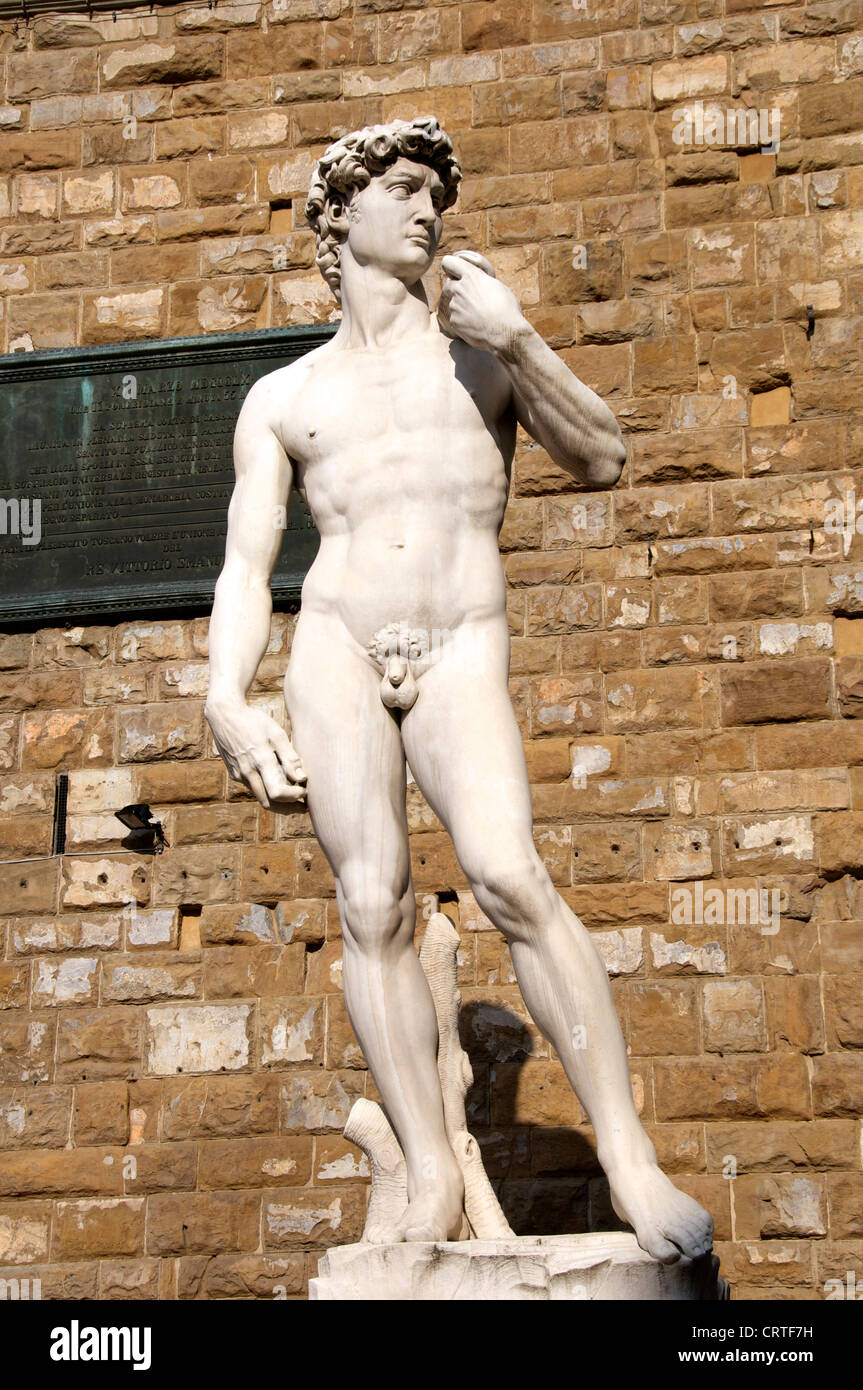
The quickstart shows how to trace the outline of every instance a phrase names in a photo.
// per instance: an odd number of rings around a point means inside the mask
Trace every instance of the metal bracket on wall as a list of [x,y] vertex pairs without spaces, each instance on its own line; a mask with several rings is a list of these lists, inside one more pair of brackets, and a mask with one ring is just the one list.
[[65,851],[68,790],[69,777],[67,773],[59,773],[56,778],[52,836],[52,855],[62,855]]
[[[92,18],[95,13],[110,13],[115,17],[118,12],[142,8],[141,0],[0,0],[0,19],[22,19],[27,23],[35,16],[41,14],[76,14]],[[151,14],[156,5],[167,7],[171,0],[151,0],[150,9]]]

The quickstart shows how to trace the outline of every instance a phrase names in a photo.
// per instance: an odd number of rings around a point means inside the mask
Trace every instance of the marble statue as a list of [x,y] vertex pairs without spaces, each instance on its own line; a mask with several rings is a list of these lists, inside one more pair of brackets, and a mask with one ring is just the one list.
[[[456,201],[460,170],[449,138],[432,117],[356,131],[331,145],[317,165],[305,210],[318,239],[318,266],[342,306],[341,326],[328,343],[256,382],[244,401],[235,434],[236,485],[230,507],[226,555],[212,610],[207,718],[226,766],[267,808],[286,810],[305,798],[316,835],[332,868],[343,935],[343,981],[347,1010],[396,1137],[392,1177],[403,1153],[405,1205],[366,1235],[379,1242],[456,1240],[464,1232],[465,1174],[448,1136],[433,995],[413,943],[416,909],[408,851],[405,765],[448,832],[477,904],[506,938],[527,1009],[555,1050],[592,1124],[615,1209],[650,1256],[664,1264],[705,1254],[712,1246],[711,1216],[664,1176],[635,1110],[624,1043],[604,966],[581,921],[558,895],[535,848],[525,752],[508,691],[510,652],[504,576],[498,547],[518,422],[577,483],[592,491],[615,486],[626,454],[613,412],[546,346],[485,258],[467,250],[443,258],[444,286],[435,312],[422,282],[434,263],[445,211]],[[306,502],[322,540],[306,579],[284,686],[292,736],[247,697],[270,634],[270,578],[283,537],[274,520],[295,486]]]

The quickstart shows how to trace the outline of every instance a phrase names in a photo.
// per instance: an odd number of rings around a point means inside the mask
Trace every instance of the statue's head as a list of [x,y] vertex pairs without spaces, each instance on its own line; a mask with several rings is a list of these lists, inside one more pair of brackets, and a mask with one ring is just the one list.
[[[393,200],[402,198],[398,190],[403,186],[416,198],[429,199],[437,217],[455,202],[461,173],[450,138],[433,117],[420,117],[410,121],[398,121],[357,130],[330,145],[318,163],[313,176],[305,209],[306,215],[317,236],[317,266],[341,303],[341,251],[353,225],[359,227],[362,221],[362,195],[376,179],[384,178],[385,190],[391,190]],[[422,265],[422,238],[418,237],[414,243],[418,279],[432,261],[440,233],[439,222],[436,229],[430,225],[428,253]],[[385,221],[388,203],[378,206],[377,222]]]

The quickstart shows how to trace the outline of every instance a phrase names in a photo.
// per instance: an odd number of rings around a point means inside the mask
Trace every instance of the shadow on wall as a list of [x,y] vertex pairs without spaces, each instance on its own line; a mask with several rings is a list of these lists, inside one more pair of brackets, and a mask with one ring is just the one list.
[[[517,1097],[525,1082],[521,1074],[531,1055],[531,1035],[523,1019],[506,1007],[489,1001],[471,1001],[461,1007],[459,1020],[462,1045],[469,1056],[475,1078],[466,1098],[468,1124],[481,1146],[484,1165],[510,1225],[518,1235],[575,1234],[596,1230],[628,1230],[611,1208],[607,1181],[600,1167],[591,1138],[572,1127],[526,1125],[518,1121]],[[541,1094],[546,1086],[558,1084],[547,1066],[547,1074],[531,1078],[531,1088]]]

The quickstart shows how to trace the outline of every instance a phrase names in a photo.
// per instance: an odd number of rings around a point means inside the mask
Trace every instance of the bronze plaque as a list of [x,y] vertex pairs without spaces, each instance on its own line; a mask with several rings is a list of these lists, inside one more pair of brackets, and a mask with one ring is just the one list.
[[[233,486],[232,437],[241,404],[254,380],[329,340],[336,327],[271,330],[0,356],[2,483],[0,487],[0,622],[64,623],[155,612],[208,612],[224,557],[227,510]],[[318,533],[300,496],[293,491],[286,532],[272,582],[274,602],[296,601],[318,547]]]

